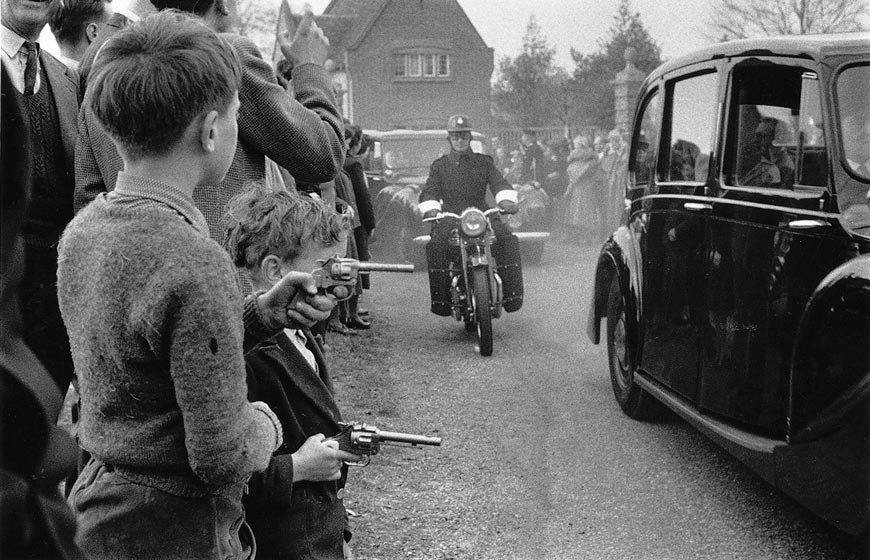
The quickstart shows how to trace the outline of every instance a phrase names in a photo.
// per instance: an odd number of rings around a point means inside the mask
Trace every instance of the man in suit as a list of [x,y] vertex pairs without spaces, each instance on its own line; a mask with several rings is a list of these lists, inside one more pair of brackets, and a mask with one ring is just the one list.
[[62,395],[47,372],[23,339],[21,311],[19,305],[19,286],[24,270],[24,249],[20,231],[24,218],[31,187],[32,163],[28,128],[22,125],[30,119],[22,96],[15,90],[8,73],[3,65],[0,110],[0,201],[0,319],[0,408],[3,412],[0,433],[3,451],[0,455],[0,500],[5,524],[0,539],[0,548],[7,557],[47,558],[51,557],[84,558],[74,545],[75,519],[58,492],[58,481],[76,468],[76,443],[54,423],[61,409]]
[[[264,178],[267,157],[289,171],[299,181],[318,183],[329,181],[341,170],[345,153],[343,121],[334,102],[329,74],[324,68],[328,43],[308,13],[301,23],[294,41],[281,43],[286,58],[295,59],[293,82],[295,98],[279,85],[272,68],[261,56],[256,46],[248,38],[228,33],[221,34],[238,54],[242,64],[243,78],[239,95],[241,103],[238,119],[239,141],[232,164],[224,180],[216,187],[198,188],[194,194],[194,201],[207,220],[213,238],[220,242],[220,221],[227,202],[248,182]],[[76,154],[76,210],[81,208],[102,192],[111,191],[123,164],[109,138],[97,123],[86,102],[79,116],[79,141]],[[199,16],[214,30],[225,28],[228,12],[222,0],[157,0],[153,5],[159,9],[176,8]]]
[[[4,140],[26,142],[31,156],[31,199],[22,228],[25,245],[25,272],[21,287],[21,300],[24,322],[24,340],[45,366],[61,390],[65,392],[73,374],[68,338],[58,308],[56,288],[57,243],[64,228],[73,215],[74,166],[73,162],[76,137],[76,116],[78,112],[78,76],[61,62],[40,48],[37,39],[48,20],[51,3],[47,1],[39,3],[25,0],[0,0],[0,40],[2,44],[2,66],[8,74],[12,87],[9,95],[24,106],[27,117],[14,125],[18,130],[4,130]],[[4,160],[4,166],[21,164]]]
[[[278,416],[284,435],[284,443],[275,453],[266,471],[252,475],[245,501],[246,517],[257,539],[258,558],[344,559],[348,540],[347,515],[342,500],[347,471],[342,461],[359,461],[359,457],[337,449],[337,442],[325,440],[324,436],[335,436],[340,430],[341,416],[333,395],[333,388],[320,345],[309,330],[287,329],[246,354],[248,398],[263,399]],[[226,247],[237,267],[247,275],[256,290],[267,290],[289,271],[310,271],[319,266],[317,261],[345,253],[351,222],[347,215],[340,215],[321,200],[273,189],[271,185],[258,183],[229,202]]]
[[101,46],[112,36],[131,22],[137,21],[156,11],[153,5],[147,0],[132,0],[125,6],[118,6],[101,27],[86,49],[79,63],[80,86],[81,91],[85,92],[87,79],[95,57]]
[[58,44],[61,53],[60,60],[71,68],[78,69],[79,63],[87,48],[97,37],[100,29],[113,13],[111,0],[66,0],[53,3],[49,21],[49,26]]

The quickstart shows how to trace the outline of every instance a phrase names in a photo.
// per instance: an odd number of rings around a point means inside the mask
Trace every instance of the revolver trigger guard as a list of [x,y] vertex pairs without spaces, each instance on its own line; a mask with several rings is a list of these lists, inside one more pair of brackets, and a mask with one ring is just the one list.
[[362,455],[362,459],[357,462],[348,461],[344,461],[344,465],[353,466],[363,467],[367,466],[370,462],[370,455]]

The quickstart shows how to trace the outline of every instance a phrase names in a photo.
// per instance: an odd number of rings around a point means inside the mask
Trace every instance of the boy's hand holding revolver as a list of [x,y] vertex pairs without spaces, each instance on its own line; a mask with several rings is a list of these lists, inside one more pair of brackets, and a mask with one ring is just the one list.
[[306,480],[311,481],[319,481],[338,480],[341,475],[341,469],[345,462],[359,462],[363,457],[339,449],[339,443],[334,440],[327,440],[323,434],[315,434],[307,439],[297,451],[291,455],[293,462],[293,482]]
[[258,304],[268,326],[275,329],[282,328],[298,329],[303,328],[308,328],[318,322],[327,319],[336,303],[335,298],[322,293],[318,293],[317,285],[311,274],[300,272],[289,272],[269,290],[258,297]]

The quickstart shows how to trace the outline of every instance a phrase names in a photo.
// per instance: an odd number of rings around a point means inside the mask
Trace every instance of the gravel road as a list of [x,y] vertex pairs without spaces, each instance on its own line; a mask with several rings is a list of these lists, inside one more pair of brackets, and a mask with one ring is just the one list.
[[442,436],[442,447],[411,449],[386,446],[368,467],[352,469],[345,502],[352,515],[353,544],[357,560],[426,559],[638,559],[859,560],[867,557],[856,540],[835,531],[770,486],[678,418],[655,424],[638,423],[625,417],[614,402],[609,384],[604,347],[591,345],[584,333],[596,247],[580,248],[550,242],[540,265],[525,267],[526,302],[522,310],[494,321],[494,353],[486,359],[476,353],[474,335],[465,332],[461,323],[429,313],[426,274],[373,274],[371,291],[366,292],[364,306],[372,308],[373,328],[354,337],[329,336],[330,362],[343,415],[387,430]]

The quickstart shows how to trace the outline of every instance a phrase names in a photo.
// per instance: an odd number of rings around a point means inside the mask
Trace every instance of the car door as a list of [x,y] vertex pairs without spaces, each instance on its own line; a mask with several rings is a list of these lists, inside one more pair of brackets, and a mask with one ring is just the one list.
[[720,83],[717,63],[705,63],[683,69],[677,74],[667,76],[662,122],[662,131],[654,183],[644,201],[644,233],[641,243],[643,263],[643,341],[642,366],[646,372],[690,401],[697,401],[700,355],[698,325],[704,319],[703,297],[706,220],[713,204],[706,191],[710,158],[715,139]]
[[790,359],[797,322],[813,289],[831,269],[854,254],[853,241],[837,223],[831,199],[829,155],[824,136],[817,133],[823,118],[818,77],[809,61],[750,58],[731,61],[722,162],[721,191],[715,199],[708,223],[708,249],[705,294],[706,317],[701,328],[701,378],[699,407],[749,430],[771,437],[784,438],[787,428]]

